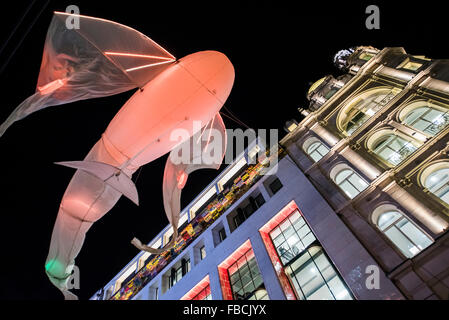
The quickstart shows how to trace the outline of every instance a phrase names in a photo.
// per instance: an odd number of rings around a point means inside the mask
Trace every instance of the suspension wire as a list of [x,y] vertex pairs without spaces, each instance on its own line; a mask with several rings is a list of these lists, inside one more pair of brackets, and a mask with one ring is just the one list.
[[231,120],[238,124],[247,128],[247,129],[251,129],[248,126],[237,118],[231,117],[233,116],[228,115],[222,111],[220,113]]
[[9,36],[6,40],[3,45],[0,49],[0,56],[4,50],[13,36],[16,32],[20,25],[23,21],[25,17],[28,13],[36,1],[37,0],[33,0],[33,2],[29,5],[25,11],[25,12],[17,23]]
[[5,61],[0,68],[0,73],[1,75],[9,62],[21,45],[25,38],[28,34],[41,15],[42,13],[48,5],[50,1],[51,0],[47,0],[46,2],[30,24],[29,26],[20,40],[9,56]]
[[223,104],[223,108],[232,116],[236,119],[238,119],[245,127],[249,128],[249,126],[248,126],[242,121],[234,114],[224,105]]
[[134,182],[134,184],[136,184],[140,176],[143,166],[141,166],[138,171],[136,178]]

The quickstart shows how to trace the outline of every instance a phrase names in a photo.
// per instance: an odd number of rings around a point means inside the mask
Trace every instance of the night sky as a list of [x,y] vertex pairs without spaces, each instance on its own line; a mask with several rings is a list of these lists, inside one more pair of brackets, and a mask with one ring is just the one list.
[[[130,26],[150,37],[178,58],[202,50],[216,50],[228,55],[236,70],[234,87],[225,106],[251,128],[279,128],[281,138],[285,121],[294,118],[299,120],[298,107],[307,105],[306,93],[311,83],[328,74],[336,76],[342,74],[332,63],[333,55],[341,49],[359,45],[371,45],[380,49],[387,46],[403,46],[408,53],[436,58],[449,58],[446,33],[447,19],[443,4],[422,3],[417,7],[400,3],[395,9],[389,4],[377,1],[350,4],[346,1],[319,1],[293,6],[293,2],[268,0],[238,1],[102,1],[51,1],[42,13],[38,15],[45,1],[36,1],[6,45],[3,46],[31,3],[17,0],[2,16],[0,32],[0,85],[2,96],[0,108],[0,122],[4,121],[16,106],[35,91],[45,37],[54,10],[63,11],[70,4],[78,5],[81,14],[108,19]],[[0,140],[1,189],[0,198],[1,230],[0,299],[15,299],[63,300],[63,296],[47,279],[43,269],[60,200],[75,170],[54,165],[52,162],[82,160],[103,132],[112,118],[131,95],[130,91],[115,96],[71,103],[42,110],[14,124]],[[139,208],[123,196],[114,208],[91,228],[75,264],[80,268],[81,289],[73,291],[82,299],[88,299],[124,267],[139,252],[129,241],[135,236],[147,243],[168,223],[163,210],[162,183],[165,156],[143,167],[136,185],[141,199]],[[191,175],[182,196],[182,206],[188,204],[219,172],[212,170],[201,170]],[[381,30],[365,29],[365,7],[370,4],[380,5]],[[228,129],[240,127],[224,117]]]

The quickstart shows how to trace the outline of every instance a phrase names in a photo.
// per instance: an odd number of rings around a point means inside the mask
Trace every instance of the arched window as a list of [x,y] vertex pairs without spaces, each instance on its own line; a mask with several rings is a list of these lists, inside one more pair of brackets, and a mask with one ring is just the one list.
[[418,130],[431,136],[436,134],[446,127],[449,123],[449,115],[447,111],[440,107],[422,101],[417,103],[412,104],[412,107],[407,107],[404,109],[405,113],[402,120],[403,123]]
[[378,156],[386,161],[392,165],[395,166],[403,161],[419,147],[417,145],[413,144],[411,140],[407,140],[405,136],[400,136],[394,133],[383,135],[372,145],[370,149]]
[[356,173],[351,169],[347,167],[336,174],[334,180],[341,190],[345,192],[346,195],[352,199],[358,195],[362,191],[368,187],[368,183],[364,180]]
[[396,210],[389,210],[380,214],[375,222],[377,226],[390,240],[406,257],[411,258],[423,250],[431,244],[432,240],[413,223],[409,220],[400,212]]
[[449,167],[444,167],[437,169],[429,174],[428,174],[424,181],[424,186],[431,192],[449,205]]
[[307,149],[307,154],[315,161],[313,162],[318,162],[321,158],[329,152],[329,150],[322,142],[318,141],[311,143],[310,145]]
[[350,135],[365,123],[369,118],[375,114],[391,100],[400,90],[392,87],[385,87],[368,90],[358,95],[354,98],[341,110],[337,119],[337,124],[340,129],[348,135]]

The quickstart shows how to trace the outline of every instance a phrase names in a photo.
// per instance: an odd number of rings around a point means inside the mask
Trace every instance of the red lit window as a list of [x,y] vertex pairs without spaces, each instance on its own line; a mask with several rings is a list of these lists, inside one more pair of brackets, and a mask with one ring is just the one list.
[[268,300],[268,295],[265,289],[261,275],[249,240],[248,240],[222,263],[218,267],[221,285],[222,285],[223,296],[224,300]]
[[291,300],[295,299],[308,300],[347,300],[352,298],[344,283],[323,250],[319,245],[317,240],[301,214],[293,200],[261,228],[259,231],[266,247],[287,299]]
[[212,297],[210,287],[209,276],[207,276],[201,280],[198,284],[182,297],[181,300],[212,300]]

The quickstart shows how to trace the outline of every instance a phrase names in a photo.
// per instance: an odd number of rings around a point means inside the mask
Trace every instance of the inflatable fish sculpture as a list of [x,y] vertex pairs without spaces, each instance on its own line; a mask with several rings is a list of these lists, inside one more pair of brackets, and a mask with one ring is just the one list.
[[53,284],[62,291],[66,299],[78,298],[68,290],[68,282],[74,267],[75,259],[81,249],[86,233],[93,224],[112,209],[122,195],[138,205],[138,194],[131,175],[142,166],[170,152],[165,169],[163,183],[164,208],[174,231],[172,239],[164,248],[158,249],[148,247],[135,238],[131,241],[137,248],[157,254],[170,248],[176,241],[180,209],[180,195],[190,173],[201,168],[219,168],[226,149],[226,132],[219,111],[229,95],[234,81],[234,67],[225,55],[215,51],[202,51],[177,59],[145,35],[125,25],[102,19],[79,15],[79,29],[68,29],[65,22],[72,14],[55,12],[47,34],[36,92],[19,105],[0,127],[0,137],[12,123],[43,108],[79,100],[112,95],[132,89],[138,89],[113,118],[99,140],[82,161],[62,162],[57,163],[77,169],[63,196],[52,234],[49,252],[45,266],[46,273]]

